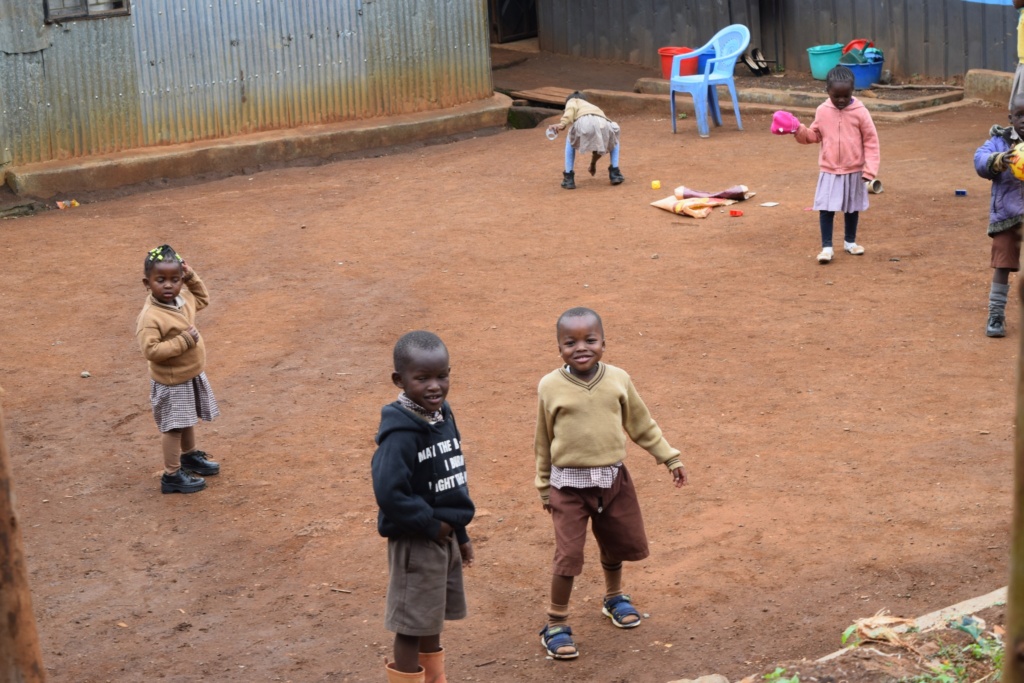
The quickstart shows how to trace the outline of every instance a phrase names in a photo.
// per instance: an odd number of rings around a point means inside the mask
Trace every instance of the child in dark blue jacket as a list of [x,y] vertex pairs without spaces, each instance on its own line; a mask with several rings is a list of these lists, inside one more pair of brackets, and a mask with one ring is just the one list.
[[449,353],[440,338],[430,332],[418,331],[406,334],[395,344],[393,382],[403,391],[396,401],[383,407],[371,466],[374,491],[379,508],[378,530],[388,541],[389,585],[387,595],[385,627],[395,633],[394,662],[385,666],[389,681],[444,680],[444,651],[439,642],[444,620],[464,619],[467,611],[461,569],[472,565],[474,553],[466,528],[476,512],[469,495],[461,438],[446,397],[449,389]]
[[978,175],[992,181],[988,235],[992,238],[991,257],[991,266],[994,270],[990,292],[989,315],[986,331],[988,337],[1005,337],[1005,310],[1009,289],[1009,273],[1020,271],[1021,222],[1024,218],[1024,183],[1013,175],[1008,166],[1016,160],[1015,146],[1024,141],[1024,98],[1017,98],[1011,104],[1009,117],[1011,125],[1007,127],[995,125],[990,129],[990,137],[974,154],[974,164]]

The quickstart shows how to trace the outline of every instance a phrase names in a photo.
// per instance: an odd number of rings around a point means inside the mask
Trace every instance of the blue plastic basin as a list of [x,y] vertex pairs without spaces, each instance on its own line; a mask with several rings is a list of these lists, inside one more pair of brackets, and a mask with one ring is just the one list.
[[854,73],[854,88],[858,90],[870,88],[872,84],[880,81],[884,61],[879,61],[862,64],[849,64],[845,65]]

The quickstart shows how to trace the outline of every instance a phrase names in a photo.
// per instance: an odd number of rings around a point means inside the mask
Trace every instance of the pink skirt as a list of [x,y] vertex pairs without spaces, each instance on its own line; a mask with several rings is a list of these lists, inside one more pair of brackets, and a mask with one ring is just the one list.
[[862,211],[869,208],[868,193],[860,171],[852,173],[840,175],[824,172],[820,172],[813,205],[813,210],[849,213]]

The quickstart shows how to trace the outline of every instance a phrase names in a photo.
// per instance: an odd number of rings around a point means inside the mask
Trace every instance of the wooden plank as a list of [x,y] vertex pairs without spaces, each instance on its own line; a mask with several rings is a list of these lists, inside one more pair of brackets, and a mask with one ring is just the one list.
[[560,107],[564,106],[566,99],[573,91],[572,89],[549,86],[535,89],[509,92],[509,94],[512,98],[557,105]]

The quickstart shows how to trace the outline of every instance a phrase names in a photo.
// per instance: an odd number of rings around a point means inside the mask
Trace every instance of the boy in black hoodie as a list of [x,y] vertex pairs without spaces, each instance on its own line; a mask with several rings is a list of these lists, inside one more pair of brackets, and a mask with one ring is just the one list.
[[474,554],[466,529],[476,510],[469,496],[460,435],[446,399],[449,388],[449,353],[440,338],[430,332],[414,331],[400,338],[394,348],[393,383],[403,390],[396,401],[383,407],[372,466],[374,492],[379,506],[378,531],[388,539],[389,584],[387,596],[385,627],[395,633],[394,662],[385,666],[390,683],[402,681],[444,683],[444,652],[439,640],[444,621],[465,618],[466,608],[461,567],[472,565]]

